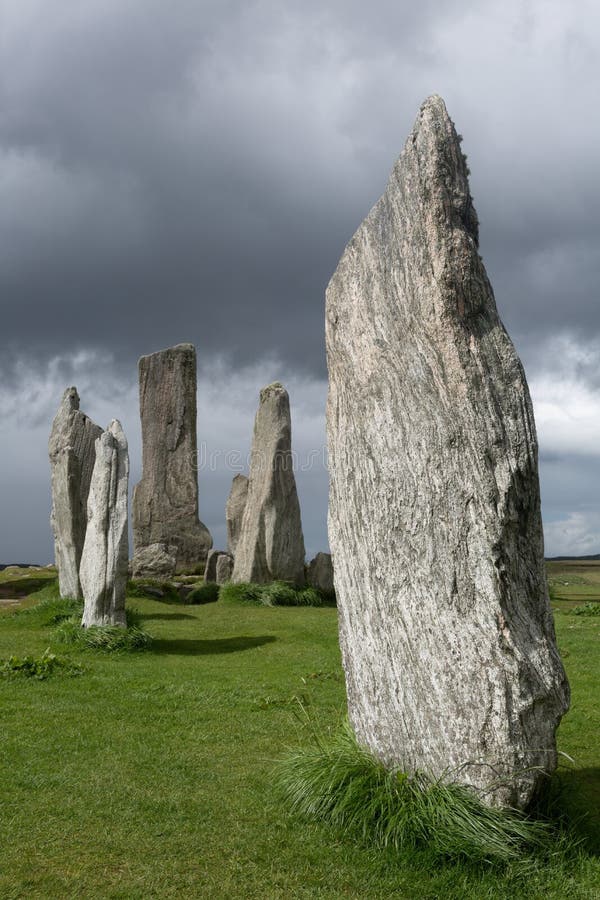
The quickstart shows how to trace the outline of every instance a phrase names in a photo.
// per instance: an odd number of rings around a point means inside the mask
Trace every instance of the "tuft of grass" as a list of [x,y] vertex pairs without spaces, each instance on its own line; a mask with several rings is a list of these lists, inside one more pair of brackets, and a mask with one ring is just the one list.
[[570,610],[570,615],[583,616],[600,616],[600,602],[588,602]]
[[143,650],[149,648],[152,640],[149,634],[136,625],[125,628],[118,626],[91,626],[87,628],[83,628],[78,621],[68,620],[61,623],[55,631],[55,638],[58,643],[74,645],[81,648],[99,650],[107,652],[118,652]]
[[214,582],[207,582],[197,586],[189,593],[185,599],[186,604],[201,604],[210,603],[218,601],[220,592],[220,586]]
[[45,627],[56,625],[63,621],[78,616],[80,619],[83,612],[83,601],[58,596],[45,598],[34,606],[17,610],[13,614],[13,616],[30,620],[35,620],[35,624]]
[[424,849],[439,859],[460,859],[474,862],[505,863],[520,859],[529,853],[550,852],[557,844],[557,832],[546,822],[533,820],[517,810],[487,807],[473,789],[465,785],[432,779],[421,773],[411,775],[386,769],[370,752],[358,745],[350,726],[346,723],[335,736],[326,740],[318,739],[313,746],[293,751],[278,764],[277,779],[279,789],[294,813],[306,818],[331,825],[368,844],[403,852]]
[[48,647],[41,657],[25,656],[21,657],[13,655],[7,660],[0,660],[0,676],[7,677],[18,677],[33,678],[37,680],[45,680],[51,676],[57,674],[75,676],[83,674],[83,667],[71,660],[62,658],[50,652]]
[[277,581],[266,584],[244,583],[228,583],[221,586],[220,595],[221,599],[226,602],[241,603],[269,606],[300,606],[319,607],[332,605],[331,599],[312,587],[299,588],[287,582]]
[[58,582],[54,580],[40,590],[31,595],[37,601],[35,605],[18,609],[11,614],[13,618],[21,619],[37,626],[53,626],[64,620],[77,615],[81,616],[83,611],[83,601],[70,598],[64,598],[60,597]]

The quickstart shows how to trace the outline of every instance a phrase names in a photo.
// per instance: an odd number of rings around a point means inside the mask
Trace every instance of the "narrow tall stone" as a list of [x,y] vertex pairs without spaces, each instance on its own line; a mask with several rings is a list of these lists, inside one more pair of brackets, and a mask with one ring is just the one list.
[[226,505],[226,521],[228,550],[230,554],[235,555],[236,550],[241,530],[244,512],[246,505],[248,493],[248,478],[241,474],[237,474],[233,479],[231,488]]
[[80,409],[80,399],[75,386],[66,389],[59,408],[53,422],[48,446],[51,470],[52,508],[51,519],[55,548],[55,560],[58,571],[60,596],[80,599],[82,594],[79,576],[79,569],[85,537],[87,521],[86,505],[95,458],[95,441],[102,433],[102,429],[91,421]]
[[503,775],[509,780],[486,795],[489,803],[527,806],[544,777],[556,764],[555,730],[569,703],[568,685],[556,645],[545,575],[535,427],[529,393],[521,364],[497,313],[493,293],[478,251],[478,221],[469,190],[466,161],[442,99],[434,95],[425,102],[382,196],[349,243],[327,290],[326,330],[329,382],[327,419],[331,484],[329,526],[350,717],[358,739],[388,766],[461,780],[483,790]]
[[83,626],[104,625],[126,625],[125,610],[125,597],[128,574],[128,498],[129,464],[128,445],[120,423],[114,419],[106,431],[96,440],[96,458],[88,497],[87,512],[88,523],[81,562],[80,575],[84,598]]
[[[163,544],[165,549],[176,546],[176,565],[178,569],[204,562],[212,543],[210,532],[198,519],[197,443],[196,426],[196,353],[192,344],[182,344],[141,358],[139,362],[139,381],[143,463],[142,479],[135,487],[133,499],[133,530],[135,555],[152,544]],[[134,556],[134,568],[138,568]]]
[[261,390],[259,407],[255,419],[247,497],[234,562],[232,581],[266,583],[276,580],[290,581],[298,585],[304,585],[304,558],[305,554],[299,503],[293,469],[291,449],[291,426],[289,398],[284,386],[276,382]]

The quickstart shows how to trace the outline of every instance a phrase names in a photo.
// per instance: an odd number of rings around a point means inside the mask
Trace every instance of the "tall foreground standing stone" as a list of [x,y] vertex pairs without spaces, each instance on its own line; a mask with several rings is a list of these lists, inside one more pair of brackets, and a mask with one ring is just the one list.
[[62,597],[82,598],[79,576],[79,567],[85,538],[87,519],[87,499],[95,458],[95,441],[102,433],[102,429],[91,421],[80,409],[80,399],[75,386],[65,389],[59,409],[53,421],[48,447],[51,469],[52,510],[51,521],[55,546],[55,558],[59,579],[59,590]]
[[232,581],[265,583],[275,580],[289,581],[299,585],[304,585],[304,559],[305,553],[299,503],[293,469],[291,450],[291,424],[289,398],[286,389],[277,381],[261,390],[259,407],[255,419],[247,497],[234,559]]
[[128,445],[120,423],[114,419],[109,427],[96,441],[96,458],[88,497],[87,512],[88,521],[81,563],[80,576],[84,599],[83,626],[102,625],[126,625],[125,610],[125,597],[128,574],[128,500],[129,465]]
[[135,487],[133,499],[133,529],[135,553],[153,544],[162,544],[166,548],[176,546],[176,568],[194,565],[205,560],[212,543],[210,532],[198,519],[197,447],[196,422],[196,353],[192,344],[182,344],[141,358],[139,362],[139,385],[143,454],[143,477]]
[[478,222],[469,191],[465,158],[441,97],[427,99],[382,196],[351,240],[327,289],[326,334],[330,385],[327,418],[331,482],[329,520],[350,718],[358,739],[388,766],[460,780],[484,789],[500,775],[510,780],[486,796],[490,803],[527,806],[544,775],[556,765],[555,730],[569,703],[568,685],[556,646],[544,566],[535,426],[528,389],[519,359],[497,313],[493,293],[478,251]]

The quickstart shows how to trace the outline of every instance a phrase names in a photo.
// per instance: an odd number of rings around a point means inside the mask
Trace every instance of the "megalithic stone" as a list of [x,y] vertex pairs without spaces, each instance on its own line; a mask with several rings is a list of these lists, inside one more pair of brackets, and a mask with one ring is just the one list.
[[79,576],[79,570],[87,524],[87,499],[95,458],[95,441],[102,433],[102,429],[91,421],[80,409],[80,400],[77,390],[73,385],[64,391],[61,403],[53,422],[48,446],[51,470],[52,507],[51,518],[55,549],[55,560],[58,571],[60,596],[80,599],[82,594]]
[[259,406],[255,419],[248,489],[241,529],[234,557],[233,582],[267,583],[276,580],[290,581],[298,585],[304,585],[304,559],[305,553],[299,502],[296,488],[291,450],[291,419],[288,393],[282,385],[276,382],[261,390]]
[[[233,557],[228,552],[212,549],[208,555],[203,578],[204,582],[214,582],[219,583],[218,571],[221,571],[221,577],[225,580],[230,580],[233,561]],[[222,558],[228,561],[226,563],[221,563]]]
[[329,526],[350,719],[359,741],[389,767],[462,781],[482,790],[506,778],[485,796],[490,804],[527,807],[543,779],[556,765],[555,730],[569,703],[568,685],[556,645],[545,574],[535,424],[523,368],[497,313],[493,292],[478,252],[478,226],[459,138],[440,96],[426,100],[383,194],[349,243],[326,291],[326,335],[329,381],[327,420],[330,469]]
[[216,564],[215,579],[216,583],[220,585],[229,582],[231,579],[233,571],[234,559],[230,554],[219,554]]
[[143,467],[142,478],[134,490],[133,507],[134,568],[138,569],[135,556],[141,550],[155,543],[176,547],[177,570],[204,562],[212,545],[212,538],[207,528],[198,518],[198,503],[196,411],[196,352],[192,344],[181,344],[139,359],[139,380]]
[[233,479],[231,488],[226,505],[226,521],[228,550],[230,554],[235,555],[237,545],[241,531],[242,522],[248,494],[248,478],[241,474],[237,474]]
[[125,597],[128,574],[128,499],[129,465],[128,445],[120,423],[114,419],[109,427],[96,441],[96,458],[88,497],[87,512],[88,522],[81,562],[80,575],[84,598],[83,626],[104,625],[126,626],[125,609]]

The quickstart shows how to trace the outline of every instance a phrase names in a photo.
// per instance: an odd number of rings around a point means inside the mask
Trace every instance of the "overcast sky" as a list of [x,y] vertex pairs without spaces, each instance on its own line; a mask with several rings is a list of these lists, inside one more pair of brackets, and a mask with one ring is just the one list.
[[132,482],[141,476],[136,358],[179,341],[194,342],[199,358],[199,440],[207,461],[200,471],[200,516],[224,546],[224,504],[233,473],[223,456],[232,449],[247,454],[259,388],[277,377],[290,392],[306,545],[309,555],[326,547],[327,479],[322,456],[326,386],[323,313],[325,287],[349,238],[381,193],[425,96],[441,93],[464,141],[479,218],[482,254],[495,289],[499,311],[522,357],[533,394],[539,437],[547,554],[600,552],[600,177],[599,69],[600,11],[594,0],[419,0],[319,0],[63,0],[0,0],[0,546],[0,561],[50,562],[48,432],[64,386],[77,384],[85,411],[104,427],[113,416],[122,420],[132,450]]

